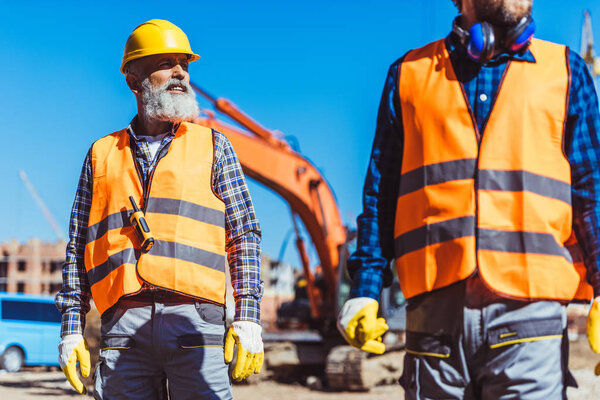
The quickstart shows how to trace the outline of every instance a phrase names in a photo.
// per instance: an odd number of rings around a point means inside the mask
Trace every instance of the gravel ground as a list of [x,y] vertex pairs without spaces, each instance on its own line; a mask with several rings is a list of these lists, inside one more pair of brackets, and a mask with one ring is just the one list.
[[[252,385],[234,385],[234,395],[235,399],[288,400],[331,400],[335,399],[354,400],[365,400],[369,399],[386,400],[398,400],[403,398],[400,385],[392,385],[377,387],[366,393],[346,392],[330,392],[318,390],[313,390],[299,384],[284,384],[271,381],[265,381]],[[33,400],[50,399],[55,400],[92,398],[79,396],[73,391],[65,380],[61,371],[28,371],[17,373],[0,373],[0,400]],[[600,399],[600,377],[594,376],[593,369],[596,363],[600,361],[600,356],[592,353],[584,339],[571,343],[570,364],[572,372],[579,384],[579,389],[568,388],[568,398],[572,400],[585,400]]]

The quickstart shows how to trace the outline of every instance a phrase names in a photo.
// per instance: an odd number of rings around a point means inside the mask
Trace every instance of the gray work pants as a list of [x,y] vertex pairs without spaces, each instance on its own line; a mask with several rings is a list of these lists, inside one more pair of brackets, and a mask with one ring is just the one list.
[[167,398],[166,380],[167,382],[170,400],[231,399],[232,393],[227,366],[224,362],[223,348],[225,329],[223,307],[211,304],[192,301],[186,304],[171,302],[168,297],[162,298],[159,293],[152,301],[123,297],[114,310],[105,313],[102,318],[100,356],[96,369],[94,396],[96,400],[162,400]]
[[462,282],[421,296],[407,302],[407,334],[403,376],[399,380],[405,391],[405,399],[480,399],[485,400],[502,399],[543,400],[566,399],[566,385],[576,385],[568,370],[568,341],[566,335],[566,311],[565,306],[553,301],[524,302],[500,297],[490,291],[477,275]]

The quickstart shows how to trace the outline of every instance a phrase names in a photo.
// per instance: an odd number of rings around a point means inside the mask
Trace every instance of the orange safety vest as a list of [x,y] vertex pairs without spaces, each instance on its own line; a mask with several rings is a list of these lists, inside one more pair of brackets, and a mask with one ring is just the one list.
[[[117,302],[122,296],[140,291],[143,282],[172,291],[221,304],[225,302],[225,203],[212,192],[213,146],[213,133],[211,129],[188,123],[181,123],[165,156],[159,160],[149,177],[148,187],[144,188],[141,174],[135,161],[127,130],[118,131],[96,141],[92,147],[93,193],[88,225],[87,242],[85,249],[85,264],[93,298],[101,314]],[[132,196],[144,211],[146,220],[155,240],[154,246],[145,254],[139,250],[139,241],[128,218],[132,210],[128,196]]]
[[509,297],[524,299],[550,299],[569,301],[573,299],[582,279],[574,266],[572,257],[565,244],[572,234],[572,220],[570,166],[562,148],[566,117],[570,75],[565,47],[534,39],[530,48],[537,62],[509,62],[484,132],[480,133],[463,88],[453,69],[444,39],[408,53],[400,67],[399,90],[404,131],[404,148],[395,226],[396,267],[401,286],[407,298],[447,286],[471,276],[477,269],[485,283],[493,290]]

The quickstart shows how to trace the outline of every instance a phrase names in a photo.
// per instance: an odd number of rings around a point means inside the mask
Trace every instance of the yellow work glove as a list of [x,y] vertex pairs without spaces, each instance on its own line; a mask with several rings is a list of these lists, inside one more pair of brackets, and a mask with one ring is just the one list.
[[[588,315],[587,324],[587,334],[589,343],[592,349],[596,353],[600,353],[600,297],[596,297],[592,304]],[[598,363],[595,368],[595,374],[600,377],[600,363]]]
[[352,346],[371,353],[382,354],[385,352],[385,344],[382,343],[382,336],[389,328],[384,318],[377,318],[378,308],[378,302],[372,298],[362,297],[347,300],[339,314],[337,324],[338,329],[347,342]]
[[90,353],[86,342],[81,334],[73,334],[64,336],[58,346],[59,352],[59,364],[68,381],[77,392],[85,395],[87,391],[85,385],[82,383],[77,374],[76,365],[78,361],[82,377],[88,377],[90,373],[91,368]]
[[253,373],[258,374],[262,367],[264,359],[264,350],[262,338],[262,328],[259,324],[249,321],[234,321],[228,330],[225,342],[224,353],[225,362],[228,364],[233,360],[234,351],[234,347],[237,346],[237,360],[231,377],[236,381],[240,381],[247,378]]

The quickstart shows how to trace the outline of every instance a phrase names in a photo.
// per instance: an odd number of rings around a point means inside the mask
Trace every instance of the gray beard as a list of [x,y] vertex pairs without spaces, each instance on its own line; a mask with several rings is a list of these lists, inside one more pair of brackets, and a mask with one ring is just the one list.
[[[148,117],[156,120],[176,123],[191,120],[198,116],[200,111],[196,98],[195,93],[189,83],[185,81],[171,78],[161,86],[157,88],[153,86],[148,77],[141,82],[142,90],[142,106],[144,114]],[[182,93],[169,93],[166,88],[173,84],[179,84],[186,87],[186,91]]]

